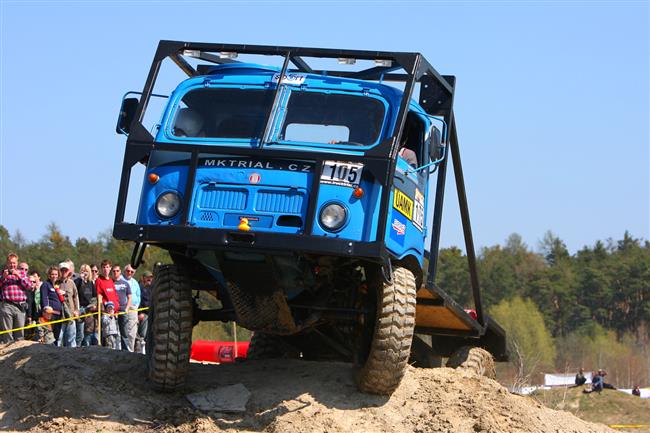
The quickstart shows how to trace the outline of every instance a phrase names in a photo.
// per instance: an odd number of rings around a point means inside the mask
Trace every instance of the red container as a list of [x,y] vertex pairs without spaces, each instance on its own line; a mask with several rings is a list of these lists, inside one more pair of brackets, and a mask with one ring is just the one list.
[[[197,340],[193,342],[191,349],[191,359],[197,361],[203,361],[221,363],[229,363],[235,361],[235,342],[228,342],[201,340]],[[246,358],[249,345],[248,341],[237,342],[237,358]]]

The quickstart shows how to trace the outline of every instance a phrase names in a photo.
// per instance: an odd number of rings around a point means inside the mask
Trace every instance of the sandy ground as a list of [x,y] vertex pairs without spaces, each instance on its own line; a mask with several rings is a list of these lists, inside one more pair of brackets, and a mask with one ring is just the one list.
[[[145,380],[145,359],[142,355],[113,351],[98,347],[75,349],[49,347],[29,342],[21,342],[0,347],[0,430],[27,432],[95,433],[106,432],[281,432],[292,433],[315,432],[483,432],[487,433],[542,432],[614,432],[603,425],[587,423],[566,412],[556,411],[544,407],[531,398],[513,395],[495,381],[450,369],[409,369],[398,390],[389,398],[361,394],[356,389],[351,365],[339,363],[320,363],[291,360],[248,361],[229,365],[210,365],[192,364],[186,392],[174,394],[160,394],[153,391]],[[252,393],[244,413],[234,414],[198,411],[190,405],[184,394],[242,383]]]

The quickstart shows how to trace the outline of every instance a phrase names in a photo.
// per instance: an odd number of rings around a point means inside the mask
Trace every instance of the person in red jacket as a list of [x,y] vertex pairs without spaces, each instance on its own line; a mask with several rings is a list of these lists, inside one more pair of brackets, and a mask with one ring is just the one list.
[[101,275],[96,279],[95,284],[97,292],[97,296],[101,296],[102,302],[104,305],[109,301],[113,303],[117,312],[119,305],[119,300],[111,274],[112,263],[108,260],[103,260],[101,264]]

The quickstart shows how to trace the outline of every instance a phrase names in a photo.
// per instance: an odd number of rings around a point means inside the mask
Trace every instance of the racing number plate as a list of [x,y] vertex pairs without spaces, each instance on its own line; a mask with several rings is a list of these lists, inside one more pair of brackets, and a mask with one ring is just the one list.
[[324,161],[323,168],[320,179],[320,183],[325,184],[330,184],[349,187],[356,187],[360,182],[364,165],[361,163],[334,161]]

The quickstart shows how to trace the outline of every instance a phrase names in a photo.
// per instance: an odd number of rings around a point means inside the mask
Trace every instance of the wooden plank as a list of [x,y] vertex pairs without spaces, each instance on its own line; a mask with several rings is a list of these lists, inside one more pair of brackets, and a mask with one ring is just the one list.
[[416,296],[417,298],[432,299],[436,299],[440,298],[438,296],[434,296],[429,290],[424,287],[422,287],[417,291]]
[[437,328],[459,330],[466,330],[468,331],[472,329],[454,314],[454,312],[443,306],[420,305],[416,305],[416,326],[420,327]]

